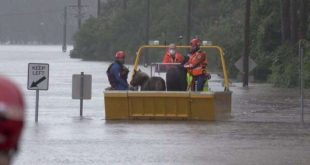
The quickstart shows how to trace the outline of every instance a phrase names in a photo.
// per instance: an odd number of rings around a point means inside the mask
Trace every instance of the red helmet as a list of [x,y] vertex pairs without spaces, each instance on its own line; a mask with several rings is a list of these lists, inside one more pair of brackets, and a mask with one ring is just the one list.
[[10,151],[14,151],[17,147],[18,143],[22,130],[24,122],[24,110],[25,106],[22,94],[15,84],[14,84],[10,81],[0,76],[0,151],[8,152]]
[[116,59],[125,59],[125,52],[123,51],[118,51],[117,53],[116,51],[115,58]]
[[197,38],[195,38],[191,40],[190,43],[191,46],[198,46],[198,48],[201,44],[201,41]]

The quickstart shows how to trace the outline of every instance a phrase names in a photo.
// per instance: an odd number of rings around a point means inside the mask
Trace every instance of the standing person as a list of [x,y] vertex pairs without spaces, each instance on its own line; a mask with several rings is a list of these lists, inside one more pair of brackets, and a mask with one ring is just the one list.
[[24,123],[24,109],[25,107],[23,97],[17,86],[7,79],[0,76],[0,165],[7,165],[11,164],[11,160],[18,148],[19,141],[22,131]]
[[204,87],[204,83],[205,84],[207,80],[211,78],[209,74],[207,72],[207,57],[206,59],[207,54],[203,51],[200,48],[201,42],[199,39],[195,38],[191,40],[190,44],[191,48],[190,49],[190,54],[188,62],[183,66],[188,69],[186,70],[191,78],[190,82],[188,82],[188,88],[189,88],[193,91],[203,91]]
[[184,57],[178,52],[177,53],[176,46],[176,45],[172,43],[172,44],[169,45],[167,50],[164,56],[162,63],[182,63],[184,61]]
[[124,65],[125,58],[125,54],[124,51],[117,51],[115,55],[115,60],[108,68],[107,72],[106,72],[111,86],[110,90],[128,90],[128,86],[129,86],[127,81],[129,70]]

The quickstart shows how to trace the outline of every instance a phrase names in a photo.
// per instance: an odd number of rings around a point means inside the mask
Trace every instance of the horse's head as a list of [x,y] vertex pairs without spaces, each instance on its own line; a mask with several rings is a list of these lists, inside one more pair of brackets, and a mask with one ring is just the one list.
[[134,70],[133,76],[131,82],[130,80],[130,85],[135,86],[133,87],[137,86],[140,86],[144,84],[149,78],[149,76],[145,73],[140,70]]

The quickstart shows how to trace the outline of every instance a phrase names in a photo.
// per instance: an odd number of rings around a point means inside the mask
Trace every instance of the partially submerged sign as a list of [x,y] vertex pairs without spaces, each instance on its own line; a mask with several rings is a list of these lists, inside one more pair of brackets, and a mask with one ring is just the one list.
[[72,99],[91,99],[92,80],[92,76],[87,74],[74,74],[72,77]]
[[90,75],[85,74],[82,71],[80,75],[76,74],[72,75],[72,98],[75,99],[80,99],[80,117],[84,116],[83,115],[83,100],[86,99],[91,99],[92,78],[92,76]]
[[30,90],[48,90],[49,82],[49,64],[45,63],[29,63],[28,66],[28,74],[27,89]]

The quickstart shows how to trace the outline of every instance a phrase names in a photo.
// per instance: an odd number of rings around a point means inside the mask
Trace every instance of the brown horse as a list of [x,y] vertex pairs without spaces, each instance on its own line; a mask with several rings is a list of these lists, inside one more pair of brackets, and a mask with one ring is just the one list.
[[134,87],[141,86],[141,91],[166,91],[166,85],[164,79],[163,79],[160,77],[151,77],[151,78],[145,73],[140,70],[136,71],[135,69],[134,72],[132,80],[130,81],[130,85],[132,85]]

